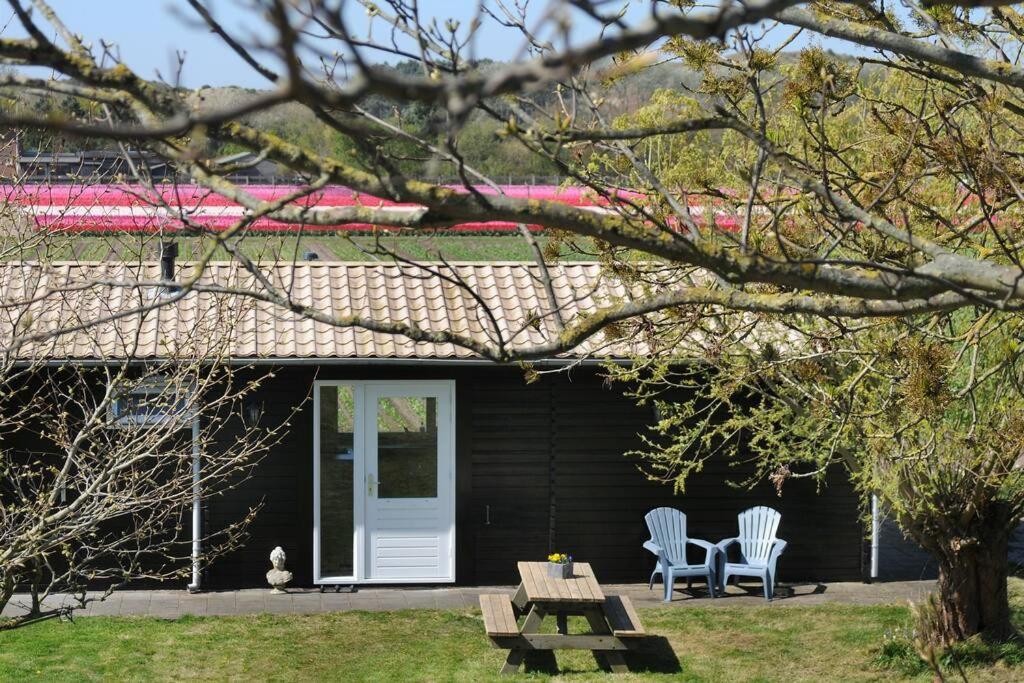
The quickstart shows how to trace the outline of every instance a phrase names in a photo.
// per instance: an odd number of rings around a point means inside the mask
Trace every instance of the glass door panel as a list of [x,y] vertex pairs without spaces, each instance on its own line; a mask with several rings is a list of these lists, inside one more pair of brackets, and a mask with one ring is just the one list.
[[350,385],[319,386],[319,490],[320,512],[319,524],[320,560],[319,573],[321,577],[351,577],[355,575],[354,534],[355,529],[354,510],[355,462],[355,388]]
[[379,397],[376,409],[377,419],[377,445],[378,497],[382,499],[437,498],[438,492],[438,462],[437,397],[407,397]]

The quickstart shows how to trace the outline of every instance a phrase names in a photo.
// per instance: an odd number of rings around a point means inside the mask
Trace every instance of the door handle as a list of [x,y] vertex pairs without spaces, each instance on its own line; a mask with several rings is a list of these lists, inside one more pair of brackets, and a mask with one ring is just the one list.
[[373,473],[367,473],[367,491],[368,495],[374,495],[375,487],[379,487],[379,482],[375,480]]

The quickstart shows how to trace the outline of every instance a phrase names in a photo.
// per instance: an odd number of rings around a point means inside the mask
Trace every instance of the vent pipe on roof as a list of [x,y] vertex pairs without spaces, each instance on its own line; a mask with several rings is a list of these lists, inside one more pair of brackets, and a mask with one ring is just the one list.
[[[161,280],[168,282],[175,280],[175,261],[178,254],[178,246],[176,242],[172,240],[163,240],[160,249]],[[176,287],[168,287],[168,291],[174,292],[179,289]]]

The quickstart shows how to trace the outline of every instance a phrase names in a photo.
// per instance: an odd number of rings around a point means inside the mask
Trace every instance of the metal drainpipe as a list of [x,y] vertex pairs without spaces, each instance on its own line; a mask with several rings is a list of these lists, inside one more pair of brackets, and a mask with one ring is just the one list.
[[192,477],[193,481],[192,490],[193,494],[192,503],[192,581],[187,587],[189,592],[193,593],[201,591],[201,568],[200,564],[201,542],[201,490],[200,486],[201,472],[200,441],[200,422],[199,417],[195,416],[192,421]]
[[872,493],[871,510],[871,545],[870,568],[870,580],[877,580],[879,573],[879,548],[880,522],[878,506],[878,496]]

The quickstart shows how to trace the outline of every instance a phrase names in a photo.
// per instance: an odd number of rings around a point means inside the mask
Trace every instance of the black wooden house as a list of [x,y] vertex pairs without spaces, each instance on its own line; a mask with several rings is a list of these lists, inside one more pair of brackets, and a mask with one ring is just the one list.
[[[224,495],[199,501],[202,525],[212,528],[235,520],[253,505],[262,504],[245,547],[202,569],[201,584],[214,589],[265,585],[268,552],[278,544],[286,550],[297,586],[380,583],[481,584],[514,582],[517,560],[540,559],[557,550],[589,562],[604,582],[646,581],[654,559],[640,546],[647,537],[643,516],[654,507],[669,505],[686,511],[692,536],[715,541],[735,534],[737,512],[764,503],[783,512],[779,536],[790,542],[779,568],[781,580],[858,580],[864,576],[865,531],[858,498],[848,480],[837,471],[821,491],[810,481],[790,481],[780,498],[767,482],[748,490],[731,485],[744,477],[735,463],[712,461],[689,482],[684,496],[642,474],[638,460],[627,456],[654,418],[651,407],[640,407],[604,378],[601,363],[616,357],[616,347],[594,340],[576,356],[546,360],[538,366],[552,371],[529,383],[522,368],[493,364],[451,344],[420,342],[364,330],[328,326],[261,303],[244,312],[233,333],[230,361],[272,375],[254,397],[262,420],[286,420],[299,404],[287,434],[243,484]],[[480,304],[448,279],[396,264],[311,262],[267,265],[267,276],[287,287],[295,302],[340,314],[357,313],[492,339],[496,335],[544,337],[545,329],[522,324],[548,294],[533,264],[480,263],[445,266],[477,292],[491,312],[483,316]],[[132,277],[159,281],[159,264],[59,263],[33,278],[65,294],[35,316],[35,325],[60,325],[90,307],[74,296],[98,297],[112,310],[122,306],[126,287],[69,292],[68,283],[125,278],[128,268]],[[597,264],[563,264],[553,267],[553,290],[566,316],[584,314],[617,285],[605,281]],[[160,311],[131,360],[141,363],[160,357],[174,333],[216,313],[193,295]],[[117,334],[129,322],[122,320],[93,330],[88,341],[68,334],[45,349],[52,364],[94,362],[118,357]],[[254,286],[238,264],[212,264],[203,280]],[[6,265],[2,287],[26,276],[23,266]]]

